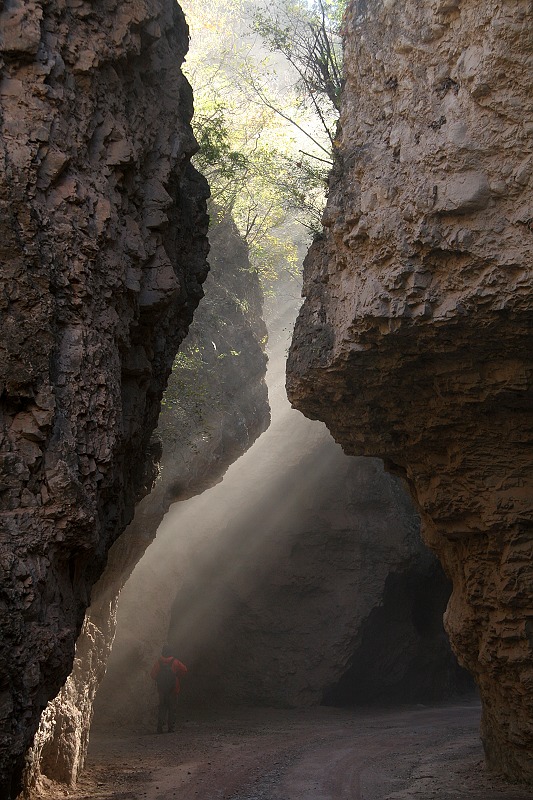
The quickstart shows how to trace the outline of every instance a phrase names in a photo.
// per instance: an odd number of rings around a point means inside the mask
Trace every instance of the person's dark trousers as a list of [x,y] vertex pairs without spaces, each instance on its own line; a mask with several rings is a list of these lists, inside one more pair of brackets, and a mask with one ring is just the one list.
[[168,731],[171,732],[173,731],[175,726],[177,715],[177,694],[172,694],[169,700],[168,707]]
[[162,693],[159,697],[157,732],[162,734],[164,725],[166,724],[168,732],[173,732],[177,715],[177,697],[173,691],[169,694],[163,695]]

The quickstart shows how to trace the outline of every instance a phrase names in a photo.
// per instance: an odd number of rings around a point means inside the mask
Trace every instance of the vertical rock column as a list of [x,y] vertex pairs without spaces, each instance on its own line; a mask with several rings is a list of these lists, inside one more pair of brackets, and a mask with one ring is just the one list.
[[[93,590],[83,629],[76,646],[75,666],[64,687],[44,712],[34,743],[24,783],[37,790],[42,776],[74,786],[86,759],[96,691],[101,711],[116,726],[121,716],[149,721],[153,704],[149,675],[153,655],[164,641],[177,584],[182,578],[173,543],[162,544],[159,536],[147,555],[153,579],[139,589],[139,583],[132,579],[141,602],[132,630],[124,637],[133,648],[126,658],[120,635],[110,663],[108,659],[115,635],[118,594],[158,531],[158,527],[172,503],[203,492],[221,479],[229,465],[244,453],[269,424],[268,392],[264,379],[266,368],[264,345],[267,330],[262,319],[262,294],[257,273],[251,270],[247,247],[229,217],[212,225],[209,233],[211,270],[204,286],[206,297],[198,308],[170,378],[157,429],[163,445],[160,474],[152,491],[137,505],[132,522],[109,552],[106,568]],[[161,582],[164,576],[171,576],[163,592]],[[98,688],[107,670],[106,684]],[[136,574],[143,573],[143,566],[139,563]],[[125,675],[124,663],[130,664]]]
[[514,779],[533,781],[533,554],[532,393],[533,109],[531,88],[533,37],[530,3],[523,0],[435,0],[422,4],[409,0],[359,0],[350,4],[345,25],[346,79],[338,157],[325,218],[325,237],[313,245],[305,266],[305,302],[297,324],[288,366],[288,388],[292,403],[309,416],[323,419],[347,453],[380,456],[408,481],[421,512],[427,542],[439,555],[455,586],[445,620],[453,646],[480,686],[483,703],[482,735],[490,767]]
[[75,643],[88,604],[91,586],[102,571],[108,549],[132,517],[134,504],[153,481],[155,451],[148,446],[176,348],[185,335],[206,274],[206,185],[188,164],[196,145],[189,125],[192,112],[191,91],[179,68],[187,48],[187,29],[179,6],[172,0],[112,0],[106,4],[71,0],[10,0],[0,11],[2,75],[0,85],[0,248],[2,263],[0,354],[1,461],[0,620],[0,768],[2,797],[17,794],[25,753],[47,701],[57,692],[71,670]]

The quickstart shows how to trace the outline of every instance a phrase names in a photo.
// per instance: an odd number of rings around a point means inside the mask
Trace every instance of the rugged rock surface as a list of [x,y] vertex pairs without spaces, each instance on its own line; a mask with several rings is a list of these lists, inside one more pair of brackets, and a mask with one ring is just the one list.
[[533,781],[533,668],[532,399],[532,252],[533,108],[531,90],[533,33],[530,3],[523,0],[434,0],[428,3],[358,0],[349,6],[346,22],[346,83],[337,169],[325,218],[326,234],[312,249],[305,268],[305,303],[297,325],[288,367],[288,386],[292,403],[308,415],[323,419],[347,453],[380,456],[407,478],[423,517],[425,538],[439,555],[454,585],[445,621],[453,646],[480,686],[483,703],[482,735],[489,765],[510,778]]
[[[92,600],[76,650],[75,667],[65,686],[44,713],[32,752],[32,768],[27,778],[29,788],[42,785],[47,778],[73,786],[84,764],[93,712],[93,700],[104,674],[115,632],[117,595],[150,542],[170,504],[202,491],[220,480],[227,467],[245,451],[269,423],[269,404],[264,376],[266,369],[265,343],[266,330],[262,317],[262,295],[257,274],[250,270],[247,248],[232,221],[227,218],[213,225],[209,233],[211,270],[204,286],[205,296],[195,314],[194,321],[176,359],[166,392],[157,432],[163,443],[161,473],[152,492],[137,505],[133,521],[111,549],[106,570],[93,589]],[[146,694],[146,685],[138,685],[139,696]],[[136,665],[130,664],[128,673],[136,675]]]
[[93,585],[103,569],[108,548],[132,518],[134,504],[153,482],[155,451],[148,446],[175,351],[186,333],[206,275],[205,183],[188,164],[195,145],[189,124],[192,113],[191,91],[179,68],[187,47],[187,28],[174,0],[108,2],[13,0],[2,5],[0,15],[2,78],[0,85],[1,143],[0,187],[2,280],[0,345],[2,426],[0,650],[0,793],[7,798],[19,788],[24,755],[48,700],[55,695],[71,670],[75,646]]
[[463,681],[442,628],[442,615],[450,590],[436,559],[420,542],[417,515],[399,482],[385,474],[378,460],[351,458],[343,454],[323,425],[312,423],[288,406],[284,389],[284,360],[295,304],[291,302],[270,337],[269,390],[273,416],[271,427],[227,473],[222,483],[200,496],[173,507],[153,544],[120,595],[117,635],[106,676],[96,700],[95,726],[153,732],[156,701],[148,672],[167,634],[189,669],[179,703],[186,706],[241,705],[308,706],[325,701],[337,704],[449,696]]

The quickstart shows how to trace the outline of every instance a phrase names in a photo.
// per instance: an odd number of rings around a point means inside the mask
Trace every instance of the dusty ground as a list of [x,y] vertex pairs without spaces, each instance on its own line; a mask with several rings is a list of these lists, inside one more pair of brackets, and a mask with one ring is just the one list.
[[74,800],[218,800],[384,800],[454,800],[461,797],[471,800],[533,800],[533,791],[506,785],[485,773],[478,734],[480,706],[473,702],[441,707],[415,707],[378,711],[320,709],[289,711],[262,709],[182,718],[178,733],[132,737],[120,734],[93,737],[88,768],[76,790],[47,791],[41,797],[68,797]]

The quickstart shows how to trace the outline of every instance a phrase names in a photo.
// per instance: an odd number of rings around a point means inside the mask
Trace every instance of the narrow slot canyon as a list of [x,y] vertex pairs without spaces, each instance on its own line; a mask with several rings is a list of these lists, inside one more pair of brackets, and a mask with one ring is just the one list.
[[532,411],[533,29],[529,0],[272,0],[7,0],[0,4],[0,259],[0,800],[348,800],[488,800],[533,800],[533,536]]

